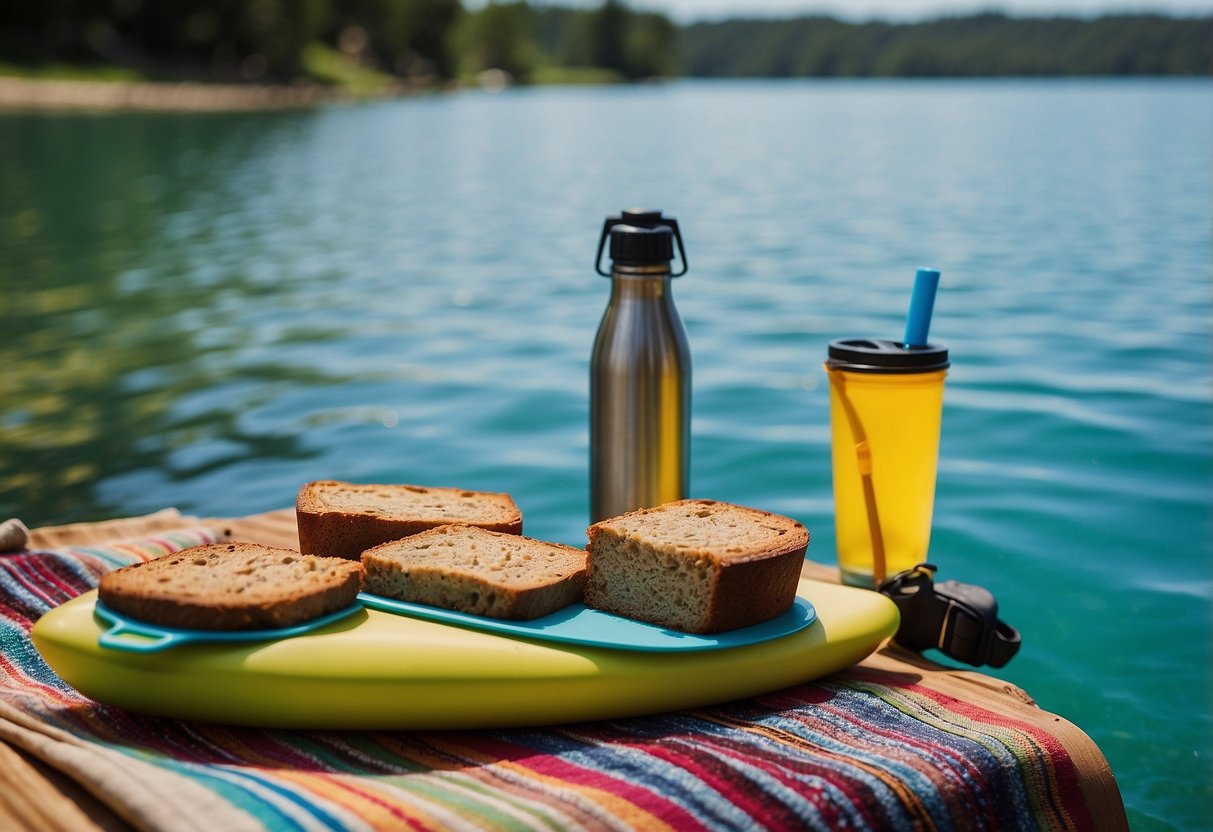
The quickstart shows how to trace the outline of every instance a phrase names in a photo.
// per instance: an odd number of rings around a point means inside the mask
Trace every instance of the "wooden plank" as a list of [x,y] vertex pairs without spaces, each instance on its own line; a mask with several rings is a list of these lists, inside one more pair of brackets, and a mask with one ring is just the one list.
[[74,783],[20,750],[0,741],[0,830],[38,830],[44,832],[115,832],[131,828],[101,802]]

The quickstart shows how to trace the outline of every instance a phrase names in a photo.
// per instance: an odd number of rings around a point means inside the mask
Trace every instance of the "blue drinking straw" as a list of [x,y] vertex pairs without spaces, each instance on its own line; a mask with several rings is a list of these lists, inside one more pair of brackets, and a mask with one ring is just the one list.
[[916,273],[910,303],[903,346],[910,348],[926,346],[936,294],[941,273],[937,269],[927,268],[919,268]]

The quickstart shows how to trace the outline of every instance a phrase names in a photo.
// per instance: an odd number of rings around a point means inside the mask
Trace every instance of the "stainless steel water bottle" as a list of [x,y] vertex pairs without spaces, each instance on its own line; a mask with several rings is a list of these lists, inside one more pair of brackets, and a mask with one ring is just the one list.
[[[597,250],[595,271],[612,279],[611,295],[593,346],[590,375],[590,522],[685,497],[689,470],[691,362],[684,328],[672,298],[671,281],[688,269],[678,221],[659,212],[631,210],[605,219]],[[603,270],[602,259],[608,236],[611,270]],[[672,272],[675,243],[681,263],[680,271]]]

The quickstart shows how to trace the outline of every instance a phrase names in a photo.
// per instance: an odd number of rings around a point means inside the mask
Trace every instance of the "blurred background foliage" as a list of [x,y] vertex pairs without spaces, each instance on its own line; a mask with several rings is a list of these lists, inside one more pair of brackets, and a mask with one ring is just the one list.
[[696,24],[682,30],[680,41],[685,75],[698,76],[821,77],[994,76],[1203,75],[1213,73],[1213,18],[1179,19],[1154,15],[1107,16],[1088,20],[1073,18],[1011,18],[1001,14],[988,13],[901,25],[878,22],[851,24],[820,16],[777,21],[754,20]]
[[618,0],[607,0],[595,8],[569,8],[524,2],[492,2],[469,9],[456,0],[129,0],[48,0],[0,4],[0,72],[25,75],[266,82],[310,81],[372,91],[394,85],[429,86],[494,77],[499,83],[624,81],[656,77],[802,77],[1124,75],[1213,75],[1213,17],[1179,18],[1151,15],[1124,15],[1095,18],[1014,18],[992,13],[900,24],[875,21],[854,23],[821,16],[778,19],[737,19],[679,26],[662,14],[632,9]]

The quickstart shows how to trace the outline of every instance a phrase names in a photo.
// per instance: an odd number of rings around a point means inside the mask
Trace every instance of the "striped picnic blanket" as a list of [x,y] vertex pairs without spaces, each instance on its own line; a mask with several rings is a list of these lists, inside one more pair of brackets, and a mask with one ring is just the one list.
[[650,717],[523,730],[400,732],[269,731],[147,717],[91,701],[58,679],[31,645],[28,632],[42,613],[94,586],[104,571],[214,539],[213,533],[198,527],[126,543],[0,556],[0,736],[80,783],[134,827],[167,830],[314,829],[525,830],[608,829],[696,830],[769,829],[1095,829],[1072,759],[1049,733],[919,685],[909,676],[860,667],[813,683],[721,706]]

